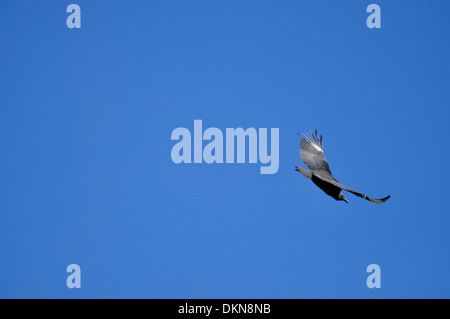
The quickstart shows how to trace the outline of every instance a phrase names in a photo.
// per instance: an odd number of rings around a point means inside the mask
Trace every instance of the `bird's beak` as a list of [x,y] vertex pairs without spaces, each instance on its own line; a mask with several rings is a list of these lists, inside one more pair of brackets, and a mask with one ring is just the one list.
[[348,204],[349,204],[349,201],[346,199],[343,200]]

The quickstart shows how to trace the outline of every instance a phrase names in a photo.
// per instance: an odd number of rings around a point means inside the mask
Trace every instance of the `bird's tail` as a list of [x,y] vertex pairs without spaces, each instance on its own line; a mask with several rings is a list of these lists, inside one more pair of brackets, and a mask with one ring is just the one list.
[[305,177],[309,179],[313,178],[312,177],[312,172],[309,170],[303,168],[296,165],[295,166],[295,170],[299,172]]

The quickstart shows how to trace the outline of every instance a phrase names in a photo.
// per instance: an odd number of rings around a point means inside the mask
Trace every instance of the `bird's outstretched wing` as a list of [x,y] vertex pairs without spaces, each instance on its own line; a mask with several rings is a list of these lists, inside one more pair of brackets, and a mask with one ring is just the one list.
[[304,149],[299,149],[299,153],[302,160],[309,169],[314,173],[318,173],[326,177],[333,178],[330,170],[329,165],[324,155],[323,149],[322,136],[319,137],[316,129],[314,135],[310,130],[310,135],[304,133],[299,146]]
[[390,195],[384,198],[380,199],[378,199],[372,198],[364,194],[358,192],[344,185],[343,185],[333,178],[330,179],[328,176],[324,176],[319,174],[315,174],[317,177],[341,189],[352,193],[355,195],[365,199],[373,203],[377,203],[378,204],[383,203],[389,199]]

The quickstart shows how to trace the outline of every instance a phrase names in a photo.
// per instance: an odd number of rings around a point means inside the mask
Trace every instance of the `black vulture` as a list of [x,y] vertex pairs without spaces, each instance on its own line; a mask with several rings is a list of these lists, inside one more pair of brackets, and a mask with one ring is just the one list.
[[390,195],[381,199],[375,199],[367,196],[339,183],[332,175],[323,151],[322,135],[318,136],[316,129],[315,132],[315,136],[310,130],[310,135],[304,134],[299,145],[304,149],[299,149],[299,153],[302,160],[310,170],[305,169],[296,165],[295,166],[297,171],[307,178],[310,179],[321,189],[328,195],[332,197],[336,200],[341,200],[350,203],[341,192],[341,189],[352,193],[355,195],[363,198],[377,204],[382,203],[389,199]]

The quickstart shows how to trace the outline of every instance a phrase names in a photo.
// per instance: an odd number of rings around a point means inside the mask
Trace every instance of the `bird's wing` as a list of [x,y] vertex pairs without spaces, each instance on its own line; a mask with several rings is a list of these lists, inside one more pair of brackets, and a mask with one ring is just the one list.
[[332,179],[332,175],[327,161],[324,155],[323,149],[322,136],[319,137],[316,129],[315,135],[310,131],[310,135],[306,134],[301,138],[300,146],[304,149],[299,149],[299,153],[302,160],[305,164],[313,173],[317,172]]
[[332,178],[330,179],[329,177],[318,174],[315,174],[317,177],[337,187],[341,188],[341,189],[352,193],[355,195],[365,199],[373,203],[377,203],[378,204],[383,203],[389,199],[390,195],[384,198],[380,199],[378,199],[372,198],[364,194],[358,192],[338,182],[336,179]]

